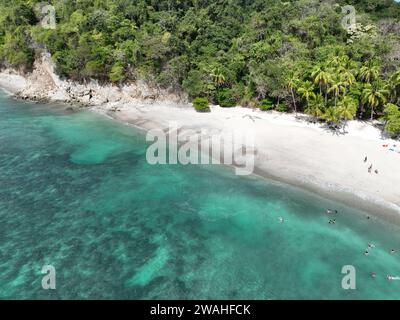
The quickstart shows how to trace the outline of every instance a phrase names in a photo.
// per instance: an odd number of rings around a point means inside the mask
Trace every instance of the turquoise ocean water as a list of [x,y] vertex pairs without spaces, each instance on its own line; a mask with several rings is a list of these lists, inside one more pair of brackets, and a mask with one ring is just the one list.
[[[2,94],[0,98],[0,299],[30,299],[237,299],[396,299],[400,297],[400,281],[387,281],[386,275],[400,276],[400,228],[378,219],[367,220],[365,213],[282,184],[253,177],[237,177],[231,169],[220,166],[151,166],[145,161],[146,144],[143,132],[89,112],[71,113],[62,107],[16,102]],[[356,290],[343,291],[341,270],[344,265],[352,265],[357,269]],[[56,267],[56,290],[43,290],[41,269],[45,264]],[[324,212],[327,207],[339,209],[336,226],[328,224],[329,218]],[[376,245],[369,256],[363,256],[369,242]],[[398,255],[390,255],[390,249],[398,249]],[[375,279],[370,276],[371,271],[378,275]],[[278,217],[284,217],[285,223],[281,224]]]

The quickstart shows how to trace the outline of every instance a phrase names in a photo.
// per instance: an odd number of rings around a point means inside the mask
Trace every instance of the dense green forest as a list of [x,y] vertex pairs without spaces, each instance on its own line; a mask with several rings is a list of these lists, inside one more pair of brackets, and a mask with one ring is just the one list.
[[[37,54],[42,50],[48,50],[56,62],[58,74],[79,81],[94,79],[120,84],[137,79],[144,79],[157,86],[185,92],[192,98],[201,98],[204,111],[204,100],[226,107],[237,105],[292,112],[304,112],[335,126],[341,124],[344,129],[347,121],[356,117],[363,119],[383,119],[387,133],[400,134],[400,5],[392,0],[301,0],[297,1],[253,0],[59,0],[48,1],[55,7],[56,29],[45,29],[38,24],[40,18],[34,6],[41,1],[25,0],[0,0],[0,63],[3,68],[8,67],[29,71]],[[342,27],[342,7],[346,5],[352,5],[357,9],[356,24],[350,29]]]

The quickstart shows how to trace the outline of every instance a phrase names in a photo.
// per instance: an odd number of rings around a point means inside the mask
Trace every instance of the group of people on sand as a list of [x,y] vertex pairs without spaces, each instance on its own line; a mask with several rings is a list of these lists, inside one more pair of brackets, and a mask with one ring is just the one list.
[[384,148],[388,148],[389,151],[396,152],[400,154],[400,150],[397,149],[398,146],[395,144],[391,146],[388,144],[383,145]]
[[[372,173],[373,168],[373,164],[371,164],[368,169],[368,172],[371,173]],[[364,160],[364,163],[367,163],[368,159],[367,155]],[[375,174],[379,174],[379,173],[378,169],[375,169]]]

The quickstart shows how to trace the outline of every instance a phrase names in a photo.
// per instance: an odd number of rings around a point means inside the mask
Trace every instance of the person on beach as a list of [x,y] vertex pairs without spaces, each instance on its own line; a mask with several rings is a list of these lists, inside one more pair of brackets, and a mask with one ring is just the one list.
[[365,163],[368,161],[368,157],[366,156],[364,160],[364,164]]
[[372,163],[368,169],[368,172],[371,173],[372,171],[373,166]]
[[379,172],[377,168],[375,171],[376,174],[379,174]]

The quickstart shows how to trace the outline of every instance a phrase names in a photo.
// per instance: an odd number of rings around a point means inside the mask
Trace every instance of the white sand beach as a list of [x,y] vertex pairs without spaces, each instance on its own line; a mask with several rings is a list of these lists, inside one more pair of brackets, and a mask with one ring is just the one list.
[[[121,121],[130,123],[147,130],[157,128],[168,129],[169,124],[173,122],[186,129],[200,130],[204,128],[220,130],[232,130],[243,134],[247,131],[254,131],[257,154],[255,165],[257,174],[300,186],[354,206],[369,210],[378,214],[385,208],[400,212],[400,191],[398,187],[400,180],[400,143],[394,140],[382,139],[380,130],[367,123],[356,121],[349,122],[346,135],[337,135],[322,126],[298,119],[294,115],[271,112],[254,111],[240,107],[226,109],[213,105],[211,113],[197,113],[191,108],[181,108],[159,104],[147,105],[128,105],[119,106],[119,112],[110,112],[108,107],[97,107],[93,110],[105,113]],[[368,173],[368,166],[373,165],[372,173]],[[368,161],[364,163],[364,157],[368,157]],[[378,174],[374,173],[377,168]]]
[[[210,113],[198,113],[183,99],[173,94],[152,90],[140,83],[120,88],[108,86],[102,87],[96,83],[82,85],[60,80],[54,73],[48,58],[44,57],[42,63],[37,63],[34,72],[28,76],[22,76],[9,71],[0,72],[0,87],[20,97],[36,100],[60,101],[70,104],[86,105],[93,110],[110,116],[122,122],[129,123],[146,130],[157,128],[167,129],[171,122],[175,122],[178,126],[196,130],[203,129],[232,130],[240,134],[250,130],[255,134],[255,146],[257,153],[255,164],[257,174],[296,185],[377,214],[386,212],[395,213],[395,217],[400,219],[400,142],[381,138],[380,130],[367,123],[356,121],[349,122],[346,135],[337,135],[318,124],[313,124],[304,120],[305,116],[297,118],[293,115],[274,112],[262,112],[240,107],[226,109],[212,105]],[[368,166],[373,165],[373,172],[368,174]],[[368,157],[368,161],[364,164],[364,157]],[[380,174],[374,173],[377,168]],[[382,145],[389,145],[386,149]]]

